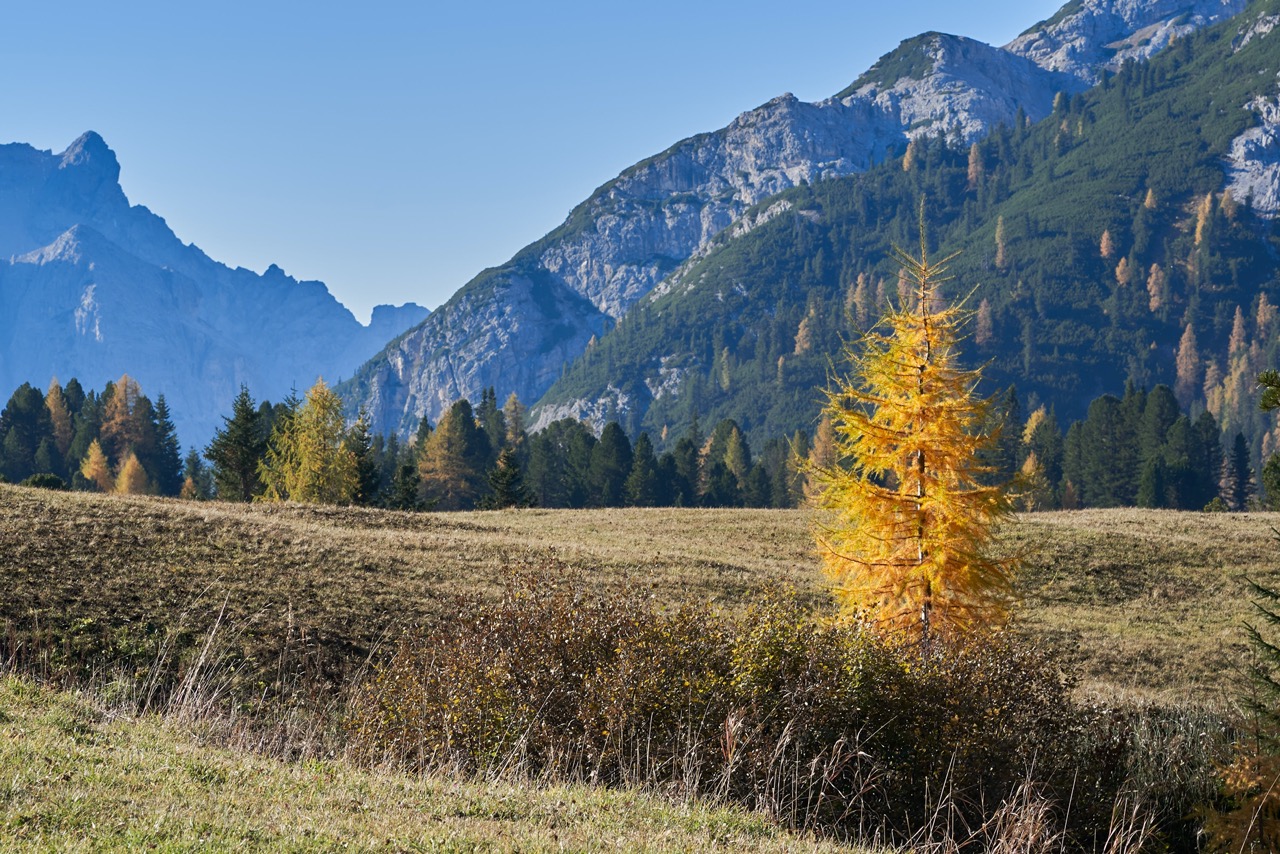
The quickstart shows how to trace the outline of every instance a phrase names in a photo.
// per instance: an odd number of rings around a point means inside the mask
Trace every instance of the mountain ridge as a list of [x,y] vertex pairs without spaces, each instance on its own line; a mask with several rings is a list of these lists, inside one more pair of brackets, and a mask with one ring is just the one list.
[[[958,36],[931,34],[908,40],[877,62],[883,68],[898,61],[910,71],[872,79],[862,75],[839,96],[808,104],[785,94],[739,116],[724,128],[687,138],[621,172],[576,207],[561,226],[516,254],[510,262],[483,272],[466,284],[430,318],[366,364],[342,390],[352,413],[361,404],[380,414],[375,429],[407,431],[421,416],[436,420],[453,399],[477,396],[487,387],[534,403],[549,389],[536,378],[555,377],[582,354],[600,326],[612,327],[641,299],[756,204],[792,187],[858,173],[901,152],[909,141],[941,130],[972,143],[995,125],[1048,116],[1058,92],[1082,92],[1118,57],[1139,57],[1156,49],[1154,40],[1115,49],[1106,47],[1149,27],[1172,38],[1243,9],[1245,0],[1198,0],[1173,4],[1164,0],[1082,0],[1000,49]],[[511,275],[528,277],[546,274],[541,286],[563,296],[573,292],[590,303],[565,347],[547,346],[558,334],[544,316],[510,313],[492,297],[509,289]],[[501,321],[520,328],[503,346],[527,347],[523,372],[510,373],[511,354],[470,349],[461,357],[456,347],[468,327],[482,329]]]

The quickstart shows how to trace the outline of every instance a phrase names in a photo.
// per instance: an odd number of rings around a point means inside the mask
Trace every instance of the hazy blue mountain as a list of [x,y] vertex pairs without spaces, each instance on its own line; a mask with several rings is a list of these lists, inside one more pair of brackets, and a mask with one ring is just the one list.
[[415,305],[376,308],[370,326],[363,326],[318,281],[298,282],[273,265],[263,274],[223,265],[175,236],[163,219],[141,205],[130,205],[119,183],[119,162],[100,136],[89,131],[59,155],[17,143],[0,147],[0,388],[11,389],[27,380],[43,388],[53,375],[64,381],[76,376],[86,388],[98,388],[127,371],[151,397],[165,393],[184,444],[207,442],[242,382],[259,398],[280,399],[293,388],[306,389],[321,375],[332,383],[348,376],[390,338],[423,319],[428,311]]

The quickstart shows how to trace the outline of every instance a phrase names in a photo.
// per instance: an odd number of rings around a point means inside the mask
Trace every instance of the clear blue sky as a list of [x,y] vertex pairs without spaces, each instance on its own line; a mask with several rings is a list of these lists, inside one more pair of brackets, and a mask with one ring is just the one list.
[[6,45],[0,56],[0,142],[19,141],[58,152],[88,128],[100,132],[122,162],[122,184],[130,199],[164,216],[178,235],[223,262],[260,271],[275,262],[296,278],[319,279],[363,321],[375,303],[415,301],[435,308],[480,269],[500,263],[560,223],[573,205],[629,165],[691,134],[721,127],[738,114],[788,90],[807,101],[832,96],[905,37],[937,29],[1001,45],[1058,8],[1058,0],[992,0],[976,4],[925,0],[888,2],[650,0],[646,3],[572,2],[249,2],[67,2],[6,4]]

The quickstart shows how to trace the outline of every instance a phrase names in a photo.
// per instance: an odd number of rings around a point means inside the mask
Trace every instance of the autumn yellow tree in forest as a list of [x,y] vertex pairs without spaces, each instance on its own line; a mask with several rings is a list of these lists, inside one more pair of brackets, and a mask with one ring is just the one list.
[[345,443],[346,432],[342,401],[320,378],[307,392],[304,402],[294,411],[279,421],[270,439],[267,454],[258,468],[265,490],[260,500],[339,504],[350,504],[360,483],[356,455]]
[[835,459],[830,465],[809,466],[817,489],[810,499],[818,510],[816,532],[824,569],[844,610],[885,630],[921,637],[964,631],[1002,621],[1006,615],[1014,561],[995,559],[988,551],[996,523],[1012,509],[1005,486],[984,484],[979,452],[996,438],[982,433],[988,406],[974,394],[979,372],[958,367],[956,342],[968,311],[942,303],[936,291],[946,264],[928,261],[923,229],[919,259],[898,250],[898,260],[915,289],[909,304],[892,308],[877,326],[845,350],[851,373],[835,379],[824,410],[835,432]]

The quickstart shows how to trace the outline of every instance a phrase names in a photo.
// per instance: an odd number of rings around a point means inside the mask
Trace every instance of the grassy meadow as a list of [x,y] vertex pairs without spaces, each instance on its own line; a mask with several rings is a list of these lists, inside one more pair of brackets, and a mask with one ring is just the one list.
[[[242,654],[269,671],[287,642],[307,648],[314,663],[337,680],[404,628],[430,621],[464,592],[496,590],[501,567],[552,562],[580,571],[601,588],[624,588],[662,602],[711,601],[731,609],[744,607],[767,582],[793,586],[816,607],[829,606],[804,511],[625,509],[573,511],[532,510],[426,514],[289,505],[241,505],[60,493],[0,486],[0,626],[7,627],[9,655],[53,657],[59,663],[91,660],[96,651],[124,655],[150,637],[173,629],[193,643],[219,618],[236,632]],[[1127,509],[1042,513],[1018,517],[1001,532],[1000,547],[1022,554],[1027,565],[1019,581],[1018,626],[1070,652],[1088,681],[1125,689],[1214,699],[1237,680],[1233,667],[1243,652],[1241,625],[1251,610],[1244,575],[1268,582],[1280,579],[1280,546],[1272,530],[1280,516],[1265,513],[1211,514]]]
[[[342,692],[406,630],[450,614],[459,595],[498,591],[503,567],[558,565],[579,572],[601,590],[626,590],[662,605],[692,600],[740,611],[773,581],[796,588],[803,603],[829,608],[804,512],[739,510],[504,511],[428,515],[288,505],[240,505],[50,492],[0,485],[0,658],[17,675],[0,680],[0,767],[14,769],[0,784],[0,836],[39,849],[114,847],[321,849],[344,843],[385,850],[725,849],[817,850],[830,845],[787,835],[761,816],[634,792],[423,777],[346,765],[323,737],[309,750],[277,750],[245,730],[188,719],[142,715],[137,674],[165,656],[198,670],[211,629],[216,631],[218,667],[235,674],[215,690],[286,699],[280,709],[341,700]],[[1280,582],[1275,514],[1212,514],[1113,509],[1018,516],[1001,533],[1000,547],[1024,556],[1015,624],[1077,662],[1086,692],[1218,706],[1242,687],[1243,623],[1251,612],[1245,577]],[[58,692],[28,678],[32,675],[97,687],[90,694]],[[113,707],[111,691],[122,684],[130,710]]]

